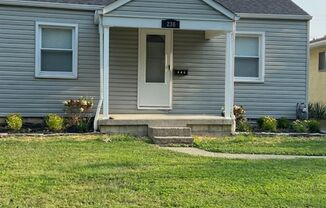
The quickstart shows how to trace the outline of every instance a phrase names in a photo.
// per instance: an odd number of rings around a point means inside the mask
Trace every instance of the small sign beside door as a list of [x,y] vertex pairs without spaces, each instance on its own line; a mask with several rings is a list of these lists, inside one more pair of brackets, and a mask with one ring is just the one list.
[[165,20],[162,20],[162,28],[180,28],[180,21],[173,19],[169,19]]

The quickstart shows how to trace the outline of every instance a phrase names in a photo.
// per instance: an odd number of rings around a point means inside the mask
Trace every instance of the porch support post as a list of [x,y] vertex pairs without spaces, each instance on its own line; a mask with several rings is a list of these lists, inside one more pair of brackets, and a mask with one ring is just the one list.
[[110,43],[110,28],[108,27],[104,27],[103,30],[103,74],[103,113],[104,119],[109,119],[109,59],[110,47],[109,49]]
[[233,109],[234,103],[234,72],[235,42],[235,22],[234,24],[234,28],[232,32],[227,32],[226,35],[226,54],[225,75],[225,118],[233,119],[234,117]]

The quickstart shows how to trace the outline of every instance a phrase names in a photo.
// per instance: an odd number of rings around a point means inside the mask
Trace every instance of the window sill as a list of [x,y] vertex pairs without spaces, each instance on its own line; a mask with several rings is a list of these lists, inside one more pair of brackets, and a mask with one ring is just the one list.
[[320,69],[319,72],[326,72],[326,69]]
[[239,78],[235,77],[234,80],[235,83],[255,83],[259,84],[264,83],[264,79],[260,78]]
[[50,72],[42,72],[35,74],[35,78],[46,79],[76,79],[78,78],[77,74],[73,73],[69,72],[71,73],[66,73]]

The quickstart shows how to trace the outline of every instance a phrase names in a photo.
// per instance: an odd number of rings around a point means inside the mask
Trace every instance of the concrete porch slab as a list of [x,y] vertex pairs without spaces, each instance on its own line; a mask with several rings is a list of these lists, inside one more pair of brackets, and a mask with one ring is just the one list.
[[127,134],[131,134],[139,136],[148,136],[148,127],[187,127],[191,128],[193,135],[214,135],[219,136],[226,135],[230,135],[232,130],[233,121],[220,116],[208,115],[188,115],[154,114],[112,114],[110,119],[100,119],[99,122],[100,129],[102,133]]
[[99,122],[100,125],[147,125],[161,127],[168,127],[175,126],[174,123],[178,127],[185,127],[188,125],[194,124],[198,125],[201,124],[210,125],[208,124],[217,125],[232,125],[232,119],[227,119],[223,117],[219,116],[209,115],[186,115],[164,114],[112,114],[110,117],[113,119],[100,119]]

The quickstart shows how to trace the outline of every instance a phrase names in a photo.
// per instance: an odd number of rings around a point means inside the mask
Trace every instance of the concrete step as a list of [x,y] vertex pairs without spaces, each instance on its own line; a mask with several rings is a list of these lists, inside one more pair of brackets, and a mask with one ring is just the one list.
[[184,145],[190,146],[193,145],[193,140],[191,130],[191,128],[187,127],[149,127],[148,130],[148,134],[149,138],[151,138],[154,143],[163,146]]
[[185,137],[171,136],[167,136],[165,137],[155,137],[151,138],[154,143],[159,145],[162,146],[170,146],[179,145],[192,146],[193,144],[193,139],[190,135],[190,137]]
[[184,137],[192,137],[191,128],[187,127],[149,127],[148,132],[148,134],[150,138],[155,137],[167,137],[171,136]]

